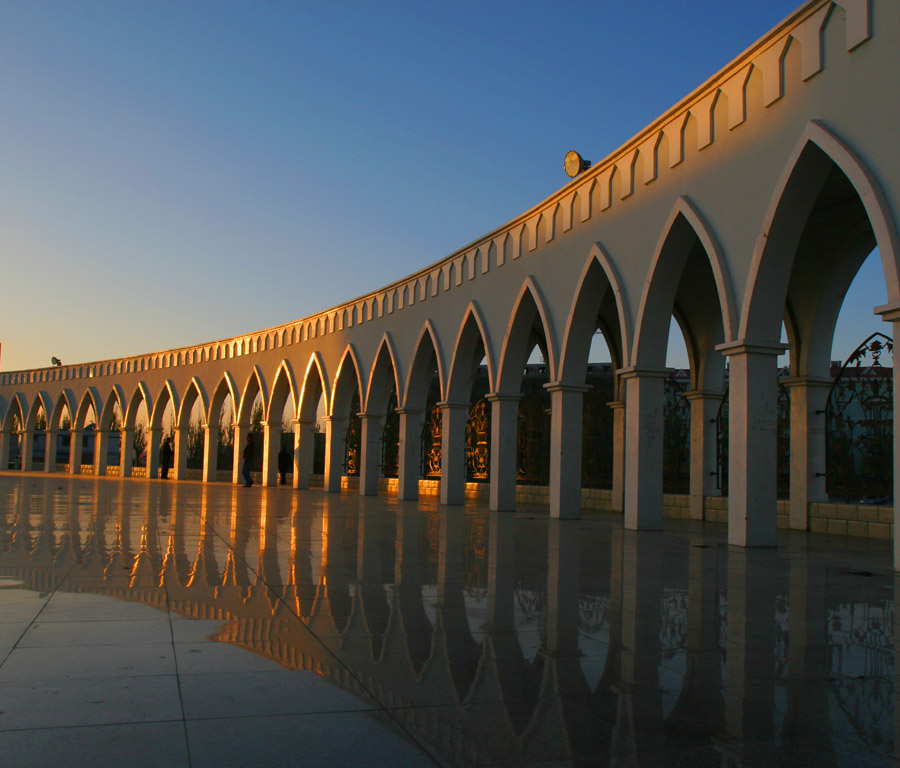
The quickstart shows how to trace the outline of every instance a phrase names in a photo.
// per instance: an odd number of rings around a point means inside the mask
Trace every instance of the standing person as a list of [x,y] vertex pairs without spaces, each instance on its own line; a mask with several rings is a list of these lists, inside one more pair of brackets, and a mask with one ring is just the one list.
[[245,447],[243,453],[242,475],[245,481],[244,487],[250,487],[254,484],[250,474],[252,462],[255,454],[255,450],[252,433],[248,433]]
[[168,473],[173,464],[173,451],[170,437],[166,437],[163,442],[163,445],[161,451],[161,479],[168,479]]
[[278,456],[278,468],[280,476],[280,485],[286,485],[286,473],[292,469],[292,459],[290,454],[285,446],[282,446]]

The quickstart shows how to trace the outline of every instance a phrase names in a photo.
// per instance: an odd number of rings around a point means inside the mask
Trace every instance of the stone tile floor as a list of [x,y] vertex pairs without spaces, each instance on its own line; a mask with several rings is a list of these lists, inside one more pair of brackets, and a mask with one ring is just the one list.
[[797,533],[781,533],[777,550],[743,550],[727,547],[723,525],[667,520],[663,532],[626,532],[617,516],[593,514],[580,521],[551,521],[541,508],[494,514],[479,506],[443,508],[432,499],[411,502],[285,489],[0,472],[0,766],[92,765],[163,766],[525,766],[894,766],[896,761],[895,583],[889,542]]

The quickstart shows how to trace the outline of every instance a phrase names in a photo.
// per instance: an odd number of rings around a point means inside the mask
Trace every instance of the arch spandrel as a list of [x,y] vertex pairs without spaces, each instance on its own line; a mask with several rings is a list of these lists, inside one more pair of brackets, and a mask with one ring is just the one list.
[[24,414],[28,412],[27,407],[27,400],[23,393],[16,393],[12,398],[4,413],[2,427],[3,431],[11,431],[13,426],[14,419],[17,418],[20,426],[24,424]]
[[310,412],[315,416],[317,406],[320,397],[324,398],[325,408],[325,413],[330,413],[330,393],[327,386],[327,378],[326,371],[320,352],[315,352],[310,356],[304,375],[299,401],[298,418],[303,419],[309,418]]
[[25,428],[30,431],[35,429],[37,414],[40,408],[43,407],[45,418],[49,418],[49,415],[52,411],[52,398],[48,391],[40,390],[37,393],[28,410],[25,422]]
[[125,426],[129,428],[134,428],[136,422],[137,414],[142,402],[147,412],[148,421],[152,424],[151,416],[153,412],[153,401],[148,384],[142,380],[136,386],[128,402],[127,408],[124,415],[125,421]]
[[351,342],[346,348],[336,371],[331,391],[331,399],[329,415],[334,416],[350,408],[350,403],[354,390],[362,395],[364,391],[359,357],[354,346]]
[[202,382],[196,376],[191,378],[176,414],[176,423],[179,427],[186,428],[190,426],[190,418],[196,399],[200,400],[204,423],[207,423],[206,418],[209,411],[209,400]]
[[250,423],[252,407],[257,395],[260,394],[263,414],[267,413],[269,406],[268,393],[263,375],[259,366],[255,364],[242,389],[239,403],[236,404],[236,422],[245,425]]
[[234,420],[235,414],[234,412],[237,406],[237,386],[233,376],[230,371],[225,371],[222,375],[218,382],[210,400],[209,410],[206,415],[207,423],[213,425],[220,425],[220,412],[224,404],[226,398],[230,397],[232,404],[232,420]]
[[171,379],[166,379],[160,389],[160,391],[154,403],[152,411],[149,416],[151,428],[161,428],[163,416],[170,401],[173,407],[173,411],[176,415],[179,410],[179,399],[174,384]]
[[296,418],[299,408],[299,401],[297,395],[298,390],[292,366],[288,360],[282,360],[278,366],[274,379],[267,409],[264,413],[267,421],[271,422],[273,418],[280,422],[283,410],[288,399],[290,397],[292,418]]
[[64,388],[57,398],[53,409],[52,414],[48,414],[48,424],[53,428],[59,428],[61,423],[62,415],[66,410],[68,410],[70,422],[74,422],[74,412],[75,396],[72,389]]

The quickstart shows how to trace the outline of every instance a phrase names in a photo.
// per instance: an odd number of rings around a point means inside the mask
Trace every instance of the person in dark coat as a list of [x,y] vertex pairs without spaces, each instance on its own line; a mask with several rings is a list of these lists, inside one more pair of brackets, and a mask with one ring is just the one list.
[[165,437],[161,450],[161,479],[168,479],[168,474],[169,470],[173,465],[173,458],[174,454],[171,444],[171,437]]
[[280,476],[280,485],[286,485],[286,475],[292,468],[292,458],[289,452],[285,446],[282,447],[278,455],[278,469]]
[[252,433],[248,433],[245,447],[243,453],[242,475],[245,481],[244,487],[250,487],[254,484],[250,474],[252,462],[255,454],[255,449]]

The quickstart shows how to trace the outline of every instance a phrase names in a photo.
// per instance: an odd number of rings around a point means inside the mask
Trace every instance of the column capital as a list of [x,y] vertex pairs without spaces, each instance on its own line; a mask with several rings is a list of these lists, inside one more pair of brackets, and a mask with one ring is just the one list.
[[623,410],[626,406],[626,402],[623,400],[612,400],[607,402],[607,407],[614,411],[617,410]]
[[395,412],[399,415],[418,415],[424,412],[423,409],[411,408],[397,408]]
[[791,376],[778,379],[779,383],[789,389],[803,386],[811,388],[829,388],[834,384],[834,379],[830,377],[812,376]]
[[757,341],[746,338],[720,344],[715,346],[716,350],[727,356],[734,356],[752,354],[777,356],[782,354],[790,348],[790,345],[785,343],[775,343],[763,341]]
[[271,421],[260,421],[260,426],[265,428],[282,427],[282,421],[275,422]]
[[522,394],[511,394],[489,393],[485,395],[485,399],[489,402],[517,402],[521,400]]
[[440,401],[435,404],[442,410],[459,409],[463,408],[468,409],[471,407],[469,402]]
[[593,388],[592,386],[585,384],[570,384],[557,381],[558,382],[550,382],[543,384],[543,388],[549,392],[566,392],[583,393],[590,392]]
[[664,378],[668,377],[673,369],[643,368],[636,366],[631,366],[618,369],[614,372],[623,379],[640,378]]
[[692,390],[683,393],[684,398],[689,401],[701,400],[720,401],[724,398],[724,393],[720,391],[706,390]]
[[900,302],[894,302],[887,304],[874,307],[873,314],[881,316],[882,320],[886,322],[893,322],[900,321]]

